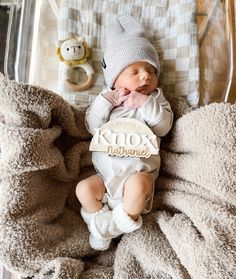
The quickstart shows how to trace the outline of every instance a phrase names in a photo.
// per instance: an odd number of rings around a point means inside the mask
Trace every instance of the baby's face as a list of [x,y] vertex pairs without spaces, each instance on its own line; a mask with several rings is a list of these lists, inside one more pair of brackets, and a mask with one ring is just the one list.
[[138,91],[138,92],[143,94],[148,95],[155,90],[158,84],[158,81],[155,68],[150,64],[146,62],[137,62],[130,65],[121,72],[121,73],[116,80],[114,84],[114,88],[124,88],[131,92],[134,91]]

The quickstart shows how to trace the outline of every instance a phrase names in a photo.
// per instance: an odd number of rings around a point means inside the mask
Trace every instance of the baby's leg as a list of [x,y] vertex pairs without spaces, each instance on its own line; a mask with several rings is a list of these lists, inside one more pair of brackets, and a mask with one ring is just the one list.
[[114,225],[112,221],[112,212],[107,205],[103,205],[102,200],[105,192],[105,188],[103,180],[99,175],[95,175],[90,177],[79,182],[76,188],[76,193],[77,197],[81,203],[81,215],[83,219],[88,226],[90,233],[89,240],[91,247],[97,250],[105,250],[109,247],[112,238],[119,236],[122,232],[117,229]]
[[141,172],[130,176],[126,181],[124,187],[124,209],[127,214],[133,219],[136,220],[140,214],[141,214],[145,207],[147,198],[152,193],[153,189],[153,177],[152,175],[148,173]]
[[103,206],[102,201],[105,191],[105,188],[103,180],[100,176],[96,175],[93,175],[79,182],[76,188],[76,195],[80,202],[83,208],[88,212],[96,212],[100,210]]
[[142,226],[142,218],[140,215],[143,211],[146,205],[146,201],[148,197],[152,194],[153,188],[153,176],[147,173],[141,172],[130,176],[126,181],[124,186],[124,190],[123,203],[118,204],[113,210],[112,215],[112,219],[119,230],[124,233],[130,233],[138,229]]

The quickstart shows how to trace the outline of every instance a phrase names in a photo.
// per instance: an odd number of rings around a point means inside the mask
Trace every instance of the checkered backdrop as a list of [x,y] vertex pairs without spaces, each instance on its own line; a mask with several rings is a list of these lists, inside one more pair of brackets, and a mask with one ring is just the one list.
[[101,64],[103,53],[100,43],[101,34],[105,26],[116,16],[125,14],[133,16],[145,26],[147,31],[147,36],[156,49],[160,58],[161,68],[161,73],[158,86],[162,87],[164,92],[174,94],[185,96],[191,105],[197,105],[199,98],[199,52],[197,38],[197,25],[195,20],[196,2],[191,0],[107,0],[62,0],[61,2],[58,29],[58,39],[64,39],[74,35],[83,36],[91,49],[90,62],[95,72],[95,84],[89,90],[81,92],[73,92],[68,90],[65,86],[63,80],[64,64],[59,62],[59,72],[58,91],[60,95],[71,103],[77,105],[90,103],[100,92],[104,86],[104,82]]
[[213,9],[211,10],[211,18],[208,18],[208,25],[206,28],[206,33],[203,40],[200,50],[200,90],[201,94],[200,98],[203,105],[214,102],[219,102],[224,101],[224,96],[225,90],[227,83],[228,69],[229,65],[229,47],[227,39],[226,24],[226,17],[224,9],[224,5],[223,1],[217,0],[205,0],[203,1],[197,1],[197,10],[198,14],[209,14],[209,8]]

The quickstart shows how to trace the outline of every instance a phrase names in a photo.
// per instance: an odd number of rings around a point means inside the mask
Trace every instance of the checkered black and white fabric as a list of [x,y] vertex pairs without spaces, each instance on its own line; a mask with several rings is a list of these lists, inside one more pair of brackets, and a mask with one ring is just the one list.
[[160,58],[161,68],[161,73],[158,86],[162,87],[164,92],[174,94],[185,96],[191,105],[197,105],[199,97],[199,54],[197,38],[197,25],[195,20],[196,2],[192,0],[106,0],[62,0],[61,3],[59,21],[59,39],[64,39],[74,35],[78,35],[84,37],[91,49],[90,62],[95,70],[95,83],[93,87],[86,91],[78,93],[68,91],[63,82],[63,77],[64,65],[60,62],[59,69],[59,93],[70,102],[74,104],[89,104],[104,86],[104,81],[101,64],[103,53],[100,43],[101,34],[105,26],[116,16],[125,14],[133,16],[146,26],[147,36],[156,49]]

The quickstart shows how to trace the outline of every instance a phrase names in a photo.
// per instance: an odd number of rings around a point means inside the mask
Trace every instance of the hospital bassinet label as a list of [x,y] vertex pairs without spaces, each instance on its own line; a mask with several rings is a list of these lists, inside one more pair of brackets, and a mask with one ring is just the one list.
[[156,155],[159,153],[159,149],[156,136],[149,127],[140,121],[132,118],[118,118],[105,123],[101,128],[97,128],[93,131],[95,132],[90,145],[89,150],[91,151],[106,152],[109,156],[128,157],[141,157],[148,158],[152,155]]

